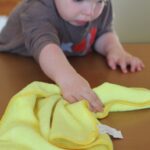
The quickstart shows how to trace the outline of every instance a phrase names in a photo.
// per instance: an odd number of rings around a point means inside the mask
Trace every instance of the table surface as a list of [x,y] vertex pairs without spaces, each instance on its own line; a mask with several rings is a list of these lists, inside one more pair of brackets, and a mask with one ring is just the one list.
[[[125,86],[132,87],[142,87],[150,89],[150,82],[149,78],[150,74],[150,58],[149,60],[150,52],[150,44],[124,44],[125,49],[131,53],[139,57],[143,60],[145,64],[145,68],[143,71],[136,73],[122,74],[120,70],[113,71],[109,69],[104,58],[96,53],[92,53],[86,56],[82,57],[72,57],[68,58],[70,62],[74,67],[84,78],[88,80],[92,87],[95,87],[105,82],[109,82]],[[51,80],[47,78],[41,70],[37,63],[31,58],[24,57],[6,53],[0,53],[0,70],[1,68],[0,75],[0,117],[1,117],[11,97],[28,84],[32,82],[32,81],[36,81],[51,82]],[[113,139],[114,149],[117,150],[150,150],[150,109],[135,111],[128,112],[124,112],[110,113],[108,117],[100,121],[109,125],[122,131],[124,139],[120,140],[116,139]]]

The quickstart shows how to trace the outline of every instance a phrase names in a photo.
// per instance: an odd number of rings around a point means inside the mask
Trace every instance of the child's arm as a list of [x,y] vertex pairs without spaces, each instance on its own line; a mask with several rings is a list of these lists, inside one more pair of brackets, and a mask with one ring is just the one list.
[[132,72],[141,71],[144,67],[144,65],[142,61],[138,58],[133,56],[127,52],[125,51],[120,42],[118,38],[118,37],[115,32],[110,32],[106,33],[97,39],[96,44],[95,42],[95,47],[96,51],[105,56],[106,56],[107,60],[107,62],[110,68],[114,70],[118,67],[116,66],[120,66],[121,69],[123,73],[127,73],[128,71],[128,66],[130,66],[130,71]]
[[63,96],[68,102],[73,103],[82,99],[85,99],[89,101],[90,107],[92,111],[102,111],[102,104],[96,95],[92,90],[88,82],[82,77],[78,74],[70,64],[66,58],[63,52],[60,48],[60,47],[55,44],[49,44],[43,48],[39,56],[39,62],[42,69],[46,75],[59,85],[62,91],[62,94]]

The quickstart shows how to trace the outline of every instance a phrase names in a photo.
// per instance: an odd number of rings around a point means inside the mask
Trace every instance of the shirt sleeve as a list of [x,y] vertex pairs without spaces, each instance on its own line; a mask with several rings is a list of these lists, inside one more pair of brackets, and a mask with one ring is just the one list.
[[104,7],[104,9],[101,15],[98,19],[98,33],[97,31],[96,39],[103,35],[104,34],[108,32],[112,32],[113,30],[113,13],[111,0],[109,0]]
[[47,10],[46,6],[43,5],[37,1],[36,3],[31,4],[31,7],[29,7],[20,15],[22,28],[26,47],[28,52],[35,58],[38,63],[39,59],[39,55],[43,47],[50,43],[54,43],[59,45],[60,43],[58,36],[58,33],[55,27],[51,22],[49,13],[51,12],[48,10]]

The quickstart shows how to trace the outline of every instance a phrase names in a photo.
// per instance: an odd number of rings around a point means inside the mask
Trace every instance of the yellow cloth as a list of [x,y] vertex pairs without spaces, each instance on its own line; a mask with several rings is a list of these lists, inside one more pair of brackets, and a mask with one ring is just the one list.
[[84,100],[73,104],[69,104],[61,98],[60,89],[56,85],[39,82],[33,82],[26,87],[13,97],[8,105],[6,110],[0,122],[0,149],[5,150],[61,150],[65,149],[70,150],[75,150],[79,149],[86,150],[112,150],[113,148],[112,142],[107,134],[100,134],[97,126],[101,123],[96,118],[101,118],[107,116],[109,111],[121,111],[138,109],[150,107],[150,91],[146,89],[128,88],[117,85],[106,83],[94,89],[93,89],[97,94],[102,99],[105,106],[104,112],[95,114],[89,111],[87,101]]
[[107,116],[109,112],[124,111],[137,110],[139,109],[150,108],[150,91],[149,89],[141,88],[131,88],[118,85],[109,83],[105,83],[93,89],[98,96],[99,97],[100,97],[105,106],[104,112],[102,113],[97,113],[96,116],[98,118],[103,118]]

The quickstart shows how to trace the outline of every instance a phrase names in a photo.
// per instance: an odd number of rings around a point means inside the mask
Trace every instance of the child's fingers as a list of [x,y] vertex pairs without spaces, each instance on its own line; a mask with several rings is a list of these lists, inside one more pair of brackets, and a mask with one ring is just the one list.
[[127,64],[124,60],[120,60],[120,62],[119,60],[117,64],[121,67],[120,68],[123,73],[127,73],[128,72],[127,68]]
[[70,103],[74,103],[78,101],[78,99],[75,99],[77,98],[73,96],[68,93],[69,94],[65,94],[63,95],[64,99]]
[[144,63],[139,59],[135,57],[132,61],[131,59],[130,66],[130,71],[132,72],[141,71],[144,67]]
[[[130,70],[131,72],[135,72],[138,67],[137,61],[136,60],[132,60],[134,61],[131,61],[130,66]],[[140,67],[139,68],[140,70]]]
[[88,93],[87,93],[83,95],[84,99],[88,100],[89,103],[91,107],[92,110],[93,108],[94,112],[99,112],[103,111],[103,105],[100,100],[93,91]]
[[97,108],[97,109],[100,113],[100,111],[104,111],[103,110],[104,105],[103,104],[97,95],[93,92],[93,98],[94,96],[96,106],[100,106],[98,107]]
[[107,59],[108,65],[112,70],[116,70],[116,60],[111,58],[109,58]]
[[137,71],[141,71],[142,69],[142,68],[139,64],[136,69]]
[[145,67],[142,61],[139,65],[138,63],[137,71],[140,71]]
[[145,66],[142,60],[141,63],[141,67],[144,68],[145,68]]

